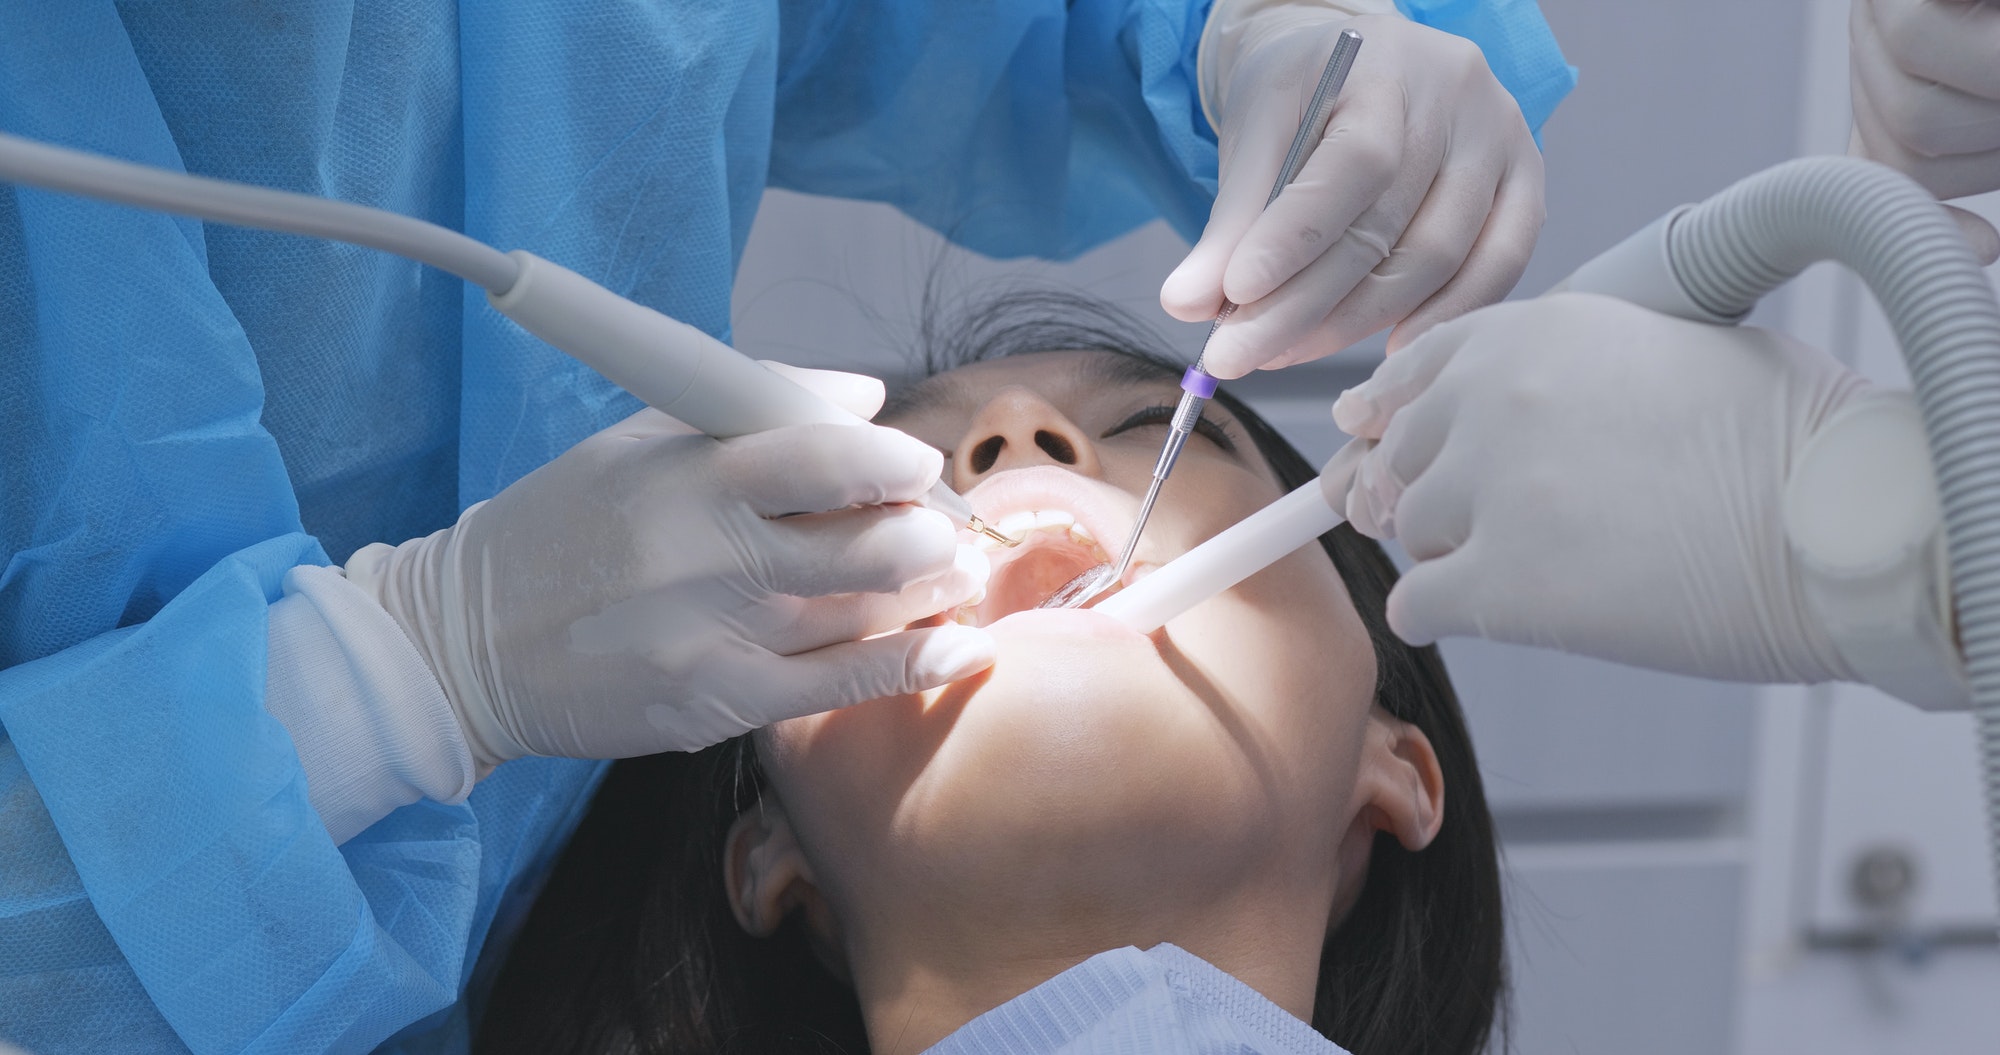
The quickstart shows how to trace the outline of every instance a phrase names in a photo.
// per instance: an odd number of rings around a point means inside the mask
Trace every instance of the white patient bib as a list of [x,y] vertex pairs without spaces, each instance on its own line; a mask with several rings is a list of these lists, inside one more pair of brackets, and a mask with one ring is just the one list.
[[1236,978],[1174,945],[1162,944],[1146,951],[1131,946],[1101,953],[971,1021],[929,1050],[927,1055],[1019,1055],[1030,1052],[1069,1055],[1143,1052],[1170,1055],[1347,1055],[1343,1050]]

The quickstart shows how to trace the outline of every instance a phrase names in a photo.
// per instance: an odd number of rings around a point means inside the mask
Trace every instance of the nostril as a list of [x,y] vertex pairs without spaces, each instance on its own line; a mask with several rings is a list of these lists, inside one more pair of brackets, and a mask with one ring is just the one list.
[[1005,440],[999,436],[992,436],[978,444],[972,450],[969,457],[970,467],[975,475],[983,474],[992,468],[1005,444]]
[[1067,465],[1077,464],[1077,454],[1073,445],[1061,436],[1045,430],[1037,430],[1034,438],[1037,446],[1058,462]]

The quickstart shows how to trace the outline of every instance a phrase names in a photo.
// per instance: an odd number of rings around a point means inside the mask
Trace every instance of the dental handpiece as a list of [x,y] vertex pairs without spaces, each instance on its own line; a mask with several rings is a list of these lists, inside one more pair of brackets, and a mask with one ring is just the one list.
[[[710,436],[725,439],[791,425],[819,423],[855,424],[861,420],[695,328],[626,299],[582,276],[523,250],[503,253],[470,237],[425,221],[352,203],[174,172],[0,133],[0,179],[147,209],[371,247],[425,263],[486,289],[489,303],[546,342],[586,364],[640,400]],[[982,522],[961,496],[940,480],[921,502],[958,525],[1011,546],[1019,543]]]
[[[518,265],[515,281],[502,292],[488,291],[488,301],[498,310],[550,344],[574,356],[649,405],[715,438],[725,439],[803,423],[860,424],[864,419],[839,408],[698,329],[619,296],[575,272],[517,249],[506,255]],[[940,479],[920,503],[947,516],[955,525],[1011,546],[1020,543],[983,522],[961,496]]]
[[[1205,349],[1221,326],[1236,310],[1237,304],[1225,301],[1204,340],[1204,351],[1184,374],[1181,383],[1183,392],[1170,423],[1167,436],[1131,532],[1115,564],[1088,589],[1064,590],[1065,607],[1077,606],[1124,577],[1162,488],[1187,442],[1209,398],[1213,397],[1219,381],[1205,370]],[[1341,32],[1265,203],[1267,209],[1296,178],[1315,144],[1323,138],[1336,101],[1364,38],[1352,29]]]

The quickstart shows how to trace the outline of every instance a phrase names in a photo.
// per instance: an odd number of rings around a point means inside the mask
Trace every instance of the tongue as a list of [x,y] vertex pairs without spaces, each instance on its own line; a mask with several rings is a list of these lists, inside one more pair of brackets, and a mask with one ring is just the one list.
[[996,571],[987,588],[987,597],[978,609],[978,624],[984,626],[1015,612],[1036,608],[1083,573],[1100,565],[1091,554],[1065,547],[1046,546],[1012,559]]

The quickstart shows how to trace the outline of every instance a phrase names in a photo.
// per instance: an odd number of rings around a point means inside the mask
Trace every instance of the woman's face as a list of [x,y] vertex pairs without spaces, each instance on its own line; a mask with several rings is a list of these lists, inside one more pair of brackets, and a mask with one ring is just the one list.
[[[1105,352],[1048,352],[979,363],[932,378],[880,419],[945,451],[949,478],[986,522],[1027,540],[1017,548],[992,550],[993,573],[984,603],[956,616],[988,626],[999,644],[991,671],[945,688],[781,723],[763,732],[758,750],[811,868],[812,882],[841,919],[942,898],[1018,913],[1025,904],[1116,903],[1162,887],[1196,899],[1239,888],[1247,869],[1332,904],[1341,837],[1361,804],[1354,802],[1377,678],[1370,642],[1335,569],[1319,546],[1308,546],[1145,636],[1091,611],[1038,611],[1035,606],[1081,571],[1112,558],[1128,536],[1179,390],[1153,367]],[[1249,438],[1223,408],[1211,403],[1164,489],[1126,579],[1133,582],[1283,493]]]

